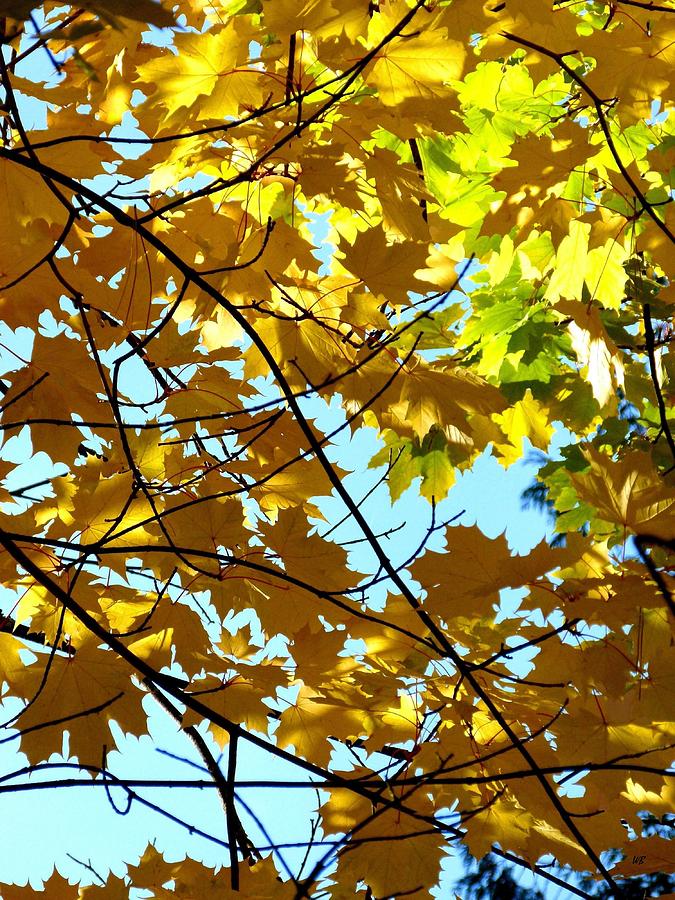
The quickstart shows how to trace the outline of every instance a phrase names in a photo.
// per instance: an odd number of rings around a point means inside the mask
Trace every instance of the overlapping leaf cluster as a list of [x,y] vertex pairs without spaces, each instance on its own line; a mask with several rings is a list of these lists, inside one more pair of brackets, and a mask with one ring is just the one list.
[[[673,804],[672,559],[675,513],[669,261],[673,236],[672,173],[673,128],[666,104],[675,57],[675,10],[670,3],[375,0],[178,0],[180,2],[3,3],[0,307],[8,338],[3,350],[2,579],[17,597],[0,636],[5,695],[24,702],[8,721],[33,769],[65,750],[94,781],[104,779],[116,730],[144,734],[148,691],[191,736],[223,799],[229,846],[220,875],[193,862],[167,863],[151,851],[105,891],[201,896],[213,886],[248,896],[427,896],[438,880],[442,856],[462,840],[476,857],[492,851],[551,878],[549,860],[604,877],[620,895],[599,854],[626,843],[625,821],[639,831],[638,812],[667,815]],[[439,531],[434,506],[487,447],[506,468],[523,456],[525,439],[545,454],[556,427],[568,444],[541,469],[537,495],[553,511],[558,540],[519,558],[474,527],[448,526],[443,551],[426,546]],[[237,758],[249,741],[297,764],[324,789],[318,814],[329,849],[283,884],[246,835],[237,806]],[[412,485],[429,501],[430,525],[419,548],[395,558],[361,502],[384,479],[393,502]],[[363,428],[377,429],[382,445],[359,481],[348,480],[335,448]],[[500,591],[522,588],[518,612],[500,613]],[[211,737],[227,752],[225,774],[216,765]],[[227,626],[244,609],[254,613],[234,634]],[[581,777],[583,796],[567,797],[565,783]],[[79,895],[54,878],[55,897]],[[17,467],[16,446],[35,461]],[[348,549],[361,547],[358,572]]]

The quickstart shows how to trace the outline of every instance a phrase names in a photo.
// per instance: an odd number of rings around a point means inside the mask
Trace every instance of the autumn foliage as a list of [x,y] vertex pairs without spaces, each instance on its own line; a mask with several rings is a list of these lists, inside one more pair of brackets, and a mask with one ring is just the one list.
[[[582,895],[571,872],[592,872],[619,898],[623,876],[674,866],[671,846],[659,837],[641,838],[641,816],[672,813],[675,470],[671,305],[673,121],[666,106],[675,60],[675,6],[635,0],[165,0],[115,0],[66,4],[1,1],[0,313],[4,322],[0,534],[4,614],[0,645],[5,728],[30,763],[9,784],[20,784],[66,748],[70,766],[52,773],[125,787],[106,762],[117,732],[146,734],[148,693],[190,736],[224,808],[223,869],[165,861],[152,849],[122,877],[80,888],[55,874],[46,887],[53,897],[206,896],[373,898],[430,896],[444,857],[463,843],[476,858],[492,853]],[[508,468],[532,445],[543,457],[533,497],[550,508],[554,539],[515,557],[503,536],[490,540],[443,502],[457,476],[486,451]],[[300,779],[320,785],[309,865],[290,873],[250,839],[238,795],[237,766],[251,744],[298,767]],[[420,542],[402,546],[373,513],[372,494],[405,521],[407,490],[427,498]],[[609,848],[624,848],[625,861],[610,871],[600,855]],[[500,607],[500,591],[520,588],[518,609]],[[375,446],[374,457],[346,455],[345,446]],[[31,894],[30,888],[5,886],[4,900]],[[545,456],[555,432],[563,449]],[[144,791],[125,788],[130,807]]]

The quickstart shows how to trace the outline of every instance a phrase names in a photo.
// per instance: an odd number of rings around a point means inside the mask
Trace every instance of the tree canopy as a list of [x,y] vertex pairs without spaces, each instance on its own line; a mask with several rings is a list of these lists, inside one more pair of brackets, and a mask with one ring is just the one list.
[[[673,570],[675,550],[675,458],[671,305],[673,121],[667,103],[675,60],[673,0],[311,0],[84,0],[76,5],[2,0],[0,302],[3,330],[0,562],[6,594],[0,648],[6,732],[29,761],[1,784],[11,792],[37,774],[119,787],[129,808],[144,799],[106,761],[118,734],[146,734],[148,694],[190,737],[224,806],[223,869],[165,860],[152,847],[122,875],[73,886],[56,872],[45,887],[53,897],[206,896],[375,898],[431,896],[445,855],[465,846],[475,858],[495,855],[583,897],[589,892],[559,871],[591,873],[619,898],[624,877],[674,869],[670,842],[641,832],[645,814],[663,824],[673,809]],[[488,451],[507,469],[535,448],[542,461],[530,498],[550,509],[553,537],[523,556],[450,515],[444,501],[457,476]],[[249,837],[238,791],[238,764],[250,744],[299,768],[299,778],[319,787],[306,867],[288,870]],[[427,500],[421,541],[402,548],[368,499],[375,494],[402,521],[415,493]],[[341,448],[367,434],[378,439],[376,452],[347,467]],[[611,869],[603,851],[619,848],[626,858]],[[519,591],[517,608],[499,601],[508,588]],[[33,891],[3,886],[5,900]]]

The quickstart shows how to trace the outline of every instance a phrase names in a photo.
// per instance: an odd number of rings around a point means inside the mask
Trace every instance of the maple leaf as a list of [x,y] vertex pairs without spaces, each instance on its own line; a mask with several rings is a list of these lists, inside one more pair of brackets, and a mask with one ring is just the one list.
[[407,282],[402,276],[403,272],[409,273],[423,268],[427,254],[427,245],[408,241],[401,243],[388,243],[384,229],[374,228],[358,234],[352,246],[344,248],[344,266],[354,275],[362,280],[374,295],[380,295],[395,303],[408,304],[408,291],[423,287],[421,283]]
[[[662,15],[650,22],[648,29],[642,22],[627,17],[618,23],[607,33],[595,31],[584,40],[584,53],[595,58],[596,64],[591,79],[593,86],[605,96],[618,97],[622,103],[622,118],[627,121],[648,114],[653,98],[660,96],[669,88],[672,78],[672,24],[667,17]],[[614,52],[608,52],[610,44]]]
[[0,271],[0,277],[3,285],[13,281],[35,265],[51,247],[67,219],[67,211],[47,185],[35,172],[17,170],[5,159],[0,159],[0,189],[5,200],[0,211],[0,240],[4,246],[13,248],[12,254],[4,256]]
[[339,857],[338,878],[347,885],[355,887],[357,882],[365,882],[377,896],[391,889],[396,893],[417,897],[428,895],[429,873],[439,866],[442,850],[438,836],[423,833],[423,829],[413,826],[394,810],[387,810],[360,827],[358,833],[363,840],[374,836],[377,841],[345,849]]
[[[441,27],[429,32],[416,33],[412,30],[394,38],[379,54],[371,69],[366,75],[366,81],[377,88],[380,100],[386,105],[395,105],[407,99],[438,99],[448,93],[445,84],[461,76],[466,51],[465,46],[448,35],[445,28]],[[379,43],[408,10],[403,2],[386,2],[378,15],[372,18],[367,40],[373,45]]]
[[503,414],[494,417],[510,441],[511,446],[496,445],[506,466],[520,458],[522,450],[522,438],[528,438],[533,445],[542,450],[546,450],[554,431],[545,410],[533,397],[529,387],[524,397]]
[[[115,746],[109,723],[113,720],[125,731],[139,735],[146,732],[146,717],[141,705],[142,694],[132,684],[128,673],[121,668],[114,654],[98,647],[95,639],[87,636],[73,654],[57,655],[52,659],[47,679],[38,701],[27,707],[20,719],[22,732],[21,749],[33,764],[48,759],[51,753],[62,753],[64,729],[68,731],[68,752],[85,764],[99,761],[104,747]],[[17,696],[31,698],[35,697],[44,677],[44,655],[31,665],[16,673],[11,682],[11,692]]]
[[165,119],[173,119],[180,111],[188,109],[202,99],[198,115],[199,119],[213,119],[237,114],[242,106],[258,104],[262,98],[256,70],[238,66],[247,51],[246,35],[239,32],[234,24],[215,33],[198,36],[188,34],[177,35],[175,39],[176,53],[144,63],[138,68],[139,82],[157,85],[150,103],[160,105],[166,110]]
[[0,675],[5,683],[10,682],[15,672],[22,664],[21,658],[19,652],[22,646],[21,642],[11,635],[5,634],[0,634],[0,643],[2,650],[0,657],[2,661],[2,667],[0,671]]
[[429,551],[411,566],[411,572],[429,594],[425,602],[438,616],[449,617],[462,614],[468,608],[476,616],[489,614],[501,588],[521,586],[533,582],[551,570],[564,566],[569,560],[578,558],[578,548],[573,544],[564,550],[551,549],[544,541],[527,556],[511,556],[504,535],[492,540],[485,536],[478,527],[451,527],[446,534],[447,548],[441,553]]
[[305,685],[301,685],[297,698],[281,712],[280,723],[275,735],[278,746],[283,748],[292,744],[299,754],[309,759],[314,759],[323,764],[328,762],[332,748],[328,738],[333,736],[342,740],[357,740],[363,733],[364,729],[362,709],[337,706],[324,701]]
[[675,501],[675,491],[662,485],[648,455],[637,450],[624,455],[620,461],[606,460],[596,451],[589,447],[586,456],[590,465],[589,472],[570,476],[580,496],[596,507],[601,517],[636,532],[647,530],[651,533],[662,535],[666,539],[672,538],[675,533],[672,515],[672,508]]
[[[76,900],[80,895],[80,888],[78,884],[72,884],[58,872],[54,871],[44,885],[44,896],[45,900]],[[4,900],[15,900],[26,896],[26,887],[4,884],[1,889]]]
[[602,408],[615,396],[618,388],[623,387],[624,379],[624,366],[620,354],[602,324],[597,308],[585,306],[575,302],[560,300],[555,308],[573,320],[568,325],[572,341],[572,345],[580,364],[586,368],[588,380],[591,384],[594,396]]

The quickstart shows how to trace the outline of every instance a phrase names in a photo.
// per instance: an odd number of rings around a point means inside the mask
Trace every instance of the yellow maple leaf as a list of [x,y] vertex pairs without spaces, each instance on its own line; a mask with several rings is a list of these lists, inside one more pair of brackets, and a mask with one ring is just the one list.
[[[379,52],[375,61],[365,75],[365,81],[377,88],[379,98],[386,106],[395,106],[408,99],[425,100],[437,100],[450,93],[448,83],[461,77],[466,51],[464,43],[453,39],[444,27],[416,30],[418,21],[416,17],[405,31],[388,43]],[[376,46],[410,10],[403,0],[387,0],[381,4],[380,13],[372,17],[368,32],[369,45]]]
[[522,400],[516,402],[512,407],[501,414],[493,415],[492,419],[499,424],[509,441],[509,445],[497,444],[495,448],[500,454],[500,461],[506,468],[522,457],[522,443],[523,437],[529,439],[533,446],[546,451],[554,431],[545,407],[534,398],[529,387]]
[[636,450],[626,453],[616,461],[590,446],[582,450],[591,467],[588,473],[572,473],[570,477],[580,498],[597,508],[599,515],[608,522],[636,533],[649,533],[670,541],[675,536],[675,518],[672,514],[675,503],[675,490],[667,486],[656,471],[648,454]]
[[3,199],[0,209],[0,287],[15,280],[40,260],[53,244],[67,219],[67,211],[40,175],[3,158],[0,158],[0,189]]
[[164,122],[191,108],[199,101],[198,119],[223,119],[238,113],[242,107],[254,107],[262,101],[262,91],[258,83],[259,73],[257,69],[247,69],[245,64],[248,57],[248,34],[239,32],[236,24],[232,23],[214,33],[198,34],[176,34],[175,39],[175,55],[169,51],[138,67],[138,80],[143,83],[156,86],[150,100],[151,105],[159,105],[165,110]]
[[546,298],[555,301],[561,298],[573,300],[581,300],[582,296],[590,230],[590,225],[573,219],[569,227],[569,233],[561,242],[558,248],[556,259],[556,267],[551,277],[545,294]]
[[573,301],[559,300],[555,308],[569,320],[568,329],[578,361],[585,371],[585,377],[591,385],[594,396],[602,408],[612,400],[616,403],[617,388],[624,386],[624,367],[621,355],[603,325],[597,307]]
[[[194,682],[195,692],[208,691],[206,698],[209,708],[222,715],[231,721],[261,733],[267,733],[270,708],[262,701],[265,696],[274,693],[274,687],[285,682],[284,672],[278,667],[272,667],[277,685],[266,690],[258,682],[256,676],[256,667],[250,667],[251,679],[239,674],[224,681],[213,676]],[[211,722],[208,729],[220,747],[226,746],[229,741],[229,732]],[[182,721],[185,727],[200,722],[202,718],[187,710]],[[242,670],[248,673],[248,667]]]
[[461,615],[478,617],[490,613],[501,589],[507,587],[519,587],[535,581],[546,573],[575,561],[579,555],[579,549],[572,540],[565,549],[553,549],[543,542],[526,556],[512,556],[503,534],[494,539],[487,538],[478,527],[460,527],[450,527],[446,533],[447,549],[441,553],[428,551],[411,565],[410,572],[428,593],[425,603],[436,614],[445,619]]
[[23,663],[19,654],[19,650],[24,646],[16,637],[10,634],[0,633],[0,690],[2,690],[2,683],[10,681],[16,669],[22,667]]
[[[45,882],[41,896],[45,900],[77,900],[81,896],[79,884],[71,884],[55,870]],[[28,891],[36,893],[31,887],[6,884],[2,884],[2,894],[3,900],[25,900]]]
[[275,735],[277,745],[282,748],[293,745],[297,753],[306,758],[321,765],[327,764],[333,748],[328,738],[333,736],[341,740],[355,740],[364,734],[362,709],[331,704],[306,685],[301,685],[296,700],[284,709],[280,716],[280,723]]
[[[428,895],[428,890],[434,883],[442,853],[441,841],[439,834],[429,834],[422,824],[394,809],[387,809],[377,815],[358,830],[358,836],[363,843],[348,846],[340,853],[337,874],[340,883],[355,889],[358,882],[365,882],[375,896],[393,895],[420,898]],[[369,843],[368,838],[375,839]]]
[[138,735],[146,732],[146,716],[141,703],[143,694],[131,682],[131,670],[121,665],[116,654],[98,646],[98,640],[88,634],[76,647],[73,655],[55,655],[51,661],[48,677],[43,687],[45,655],[40,655],[36,661],[15,673],[10,683],[10,692],[18,697],[37,698],[22,714],[19,721],[22,730],[21,749],[33,764],[45,760],[53,753],[62,753],[64,730],[69,733],[68,750],[83,763],[99,764],[104,746],[112,748],[116,745],[110,727],[111,720],[115,720],[124,731]]
[[649,115],[654,98],[666,95],[671,85],[675,57],[673,53],[675,34],[670,16],[662,14],[654,16],[648,16],[644,24],[632,16],[618,17],[613,28],[606,30],[595,30],[584,39],[582,46],[584,55],[595,58],[596,64],[588,79],[590,85],[601,97],[618,97],[621,107],[620,117],[623,122],[629,123]]
[[373,294],[382,296],[392,303],[408,305],[409,301],[408,292],[417,289],[422,290],[422,283],[415,274],[418,270],[423,269],[426,263],[428,244],[410,241],[389,243],[383,229],[374,227],[364,232],[359,232],[352,246],[341,246],[344,252],[343,266],[351,273],[362,280]]
[[312,586],[319,572],[321,573],[321,590],[340,590],[359,580],[360,575],[346,568],[347,554],[343,547],[324,539],[317,534],[308,534],[310,527],[307,521],[307,516],[300,506],[281,510],[275,525],[264,525],[261,529],[269,548],[276,553],[283,562],[285,571],[290,575]]

